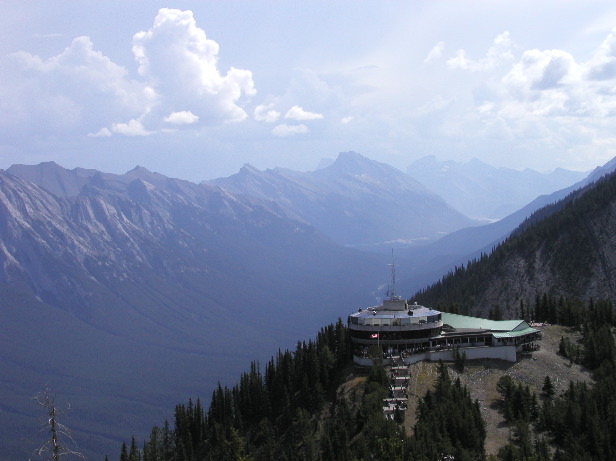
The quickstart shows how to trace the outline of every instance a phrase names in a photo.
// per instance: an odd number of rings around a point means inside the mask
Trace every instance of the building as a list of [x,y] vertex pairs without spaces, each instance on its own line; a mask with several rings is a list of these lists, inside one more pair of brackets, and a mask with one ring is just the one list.
[[446,313],[416,304],[410,304],[393,293],[382,305],[359,310],[348,317],[348,326],[353,350],[354,362],[359,365],[368,366],[372,363],[370,356],[376,346],[378,353],[382,353],[386,363],[398,356],[408,365],[423,360],[452,360],[455,347],[465,353],[467,359],[493,358],[516,362],[518,352],[537,349],[541,336],[541,331],[531,327],[528,323],[522,320],[509,320],[497,321]]

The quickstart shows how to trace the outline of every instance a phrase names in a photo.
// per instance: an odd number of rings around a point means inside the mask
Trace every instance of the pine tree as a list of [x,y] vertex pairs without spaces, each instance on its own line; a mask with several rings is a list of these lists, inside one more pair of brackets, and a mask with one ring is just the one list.
[[554,396],[555,392],[554,387],[550,378],[548,375],[546,375],[542,389],[543,392],[545,396],[549,399],[550,399]]

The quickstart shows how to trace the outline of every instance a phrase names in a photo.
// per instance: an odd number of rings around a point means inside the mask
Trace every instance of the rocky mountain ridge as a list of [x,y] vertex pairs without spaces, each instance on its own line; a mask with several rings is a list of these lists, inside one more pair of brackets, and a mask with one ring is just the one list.
[[2,427],[7,428],[1,442],[7,460],[29,456],[19,434],[38,434],[37,408],[30,399],[47,385],[78,409],[72,422],[86,454],[108,452],[127,431],[149,430],[150,423],[189,394],[207,399],[218,381],[233,380],[251,359],[265,360],[280,347],[290,347],[297,339],[308,336],[320,326],[374,299],[386,262],[337,245],[306,224],[289,218],[275,203],[237,196],[216,187],[167,178],[137,168],[126,175],[109,175],[93,171],[63,170],[57,165],[45,165],[58,173],[51,187],[57,195],[12,174],[0,170],[0,322],[3,326],[0,344],[1,391],[8,406],[0,414]]
[[588,172],[572,171],[558,168],[549,173],[541,173],[532,169],[516,170],[508,168],[496,168],[477,159],[464,163],[453,161],[438,161],[435,156],[429,155],[415,161],[407,169],[408,174],[439,194],[456,209],[470,217],[492,220],[501,219],[515,212],[539,196],[568,187],[586,177]]
[[281,169],[270,169],[262,172],[250,165],[244,166],[238,173],[227,178],[215,179],[213,183],[233,193],[274,201],[292,216],[305,221],[340,244],[361,247],[390,245],[393,241],[407,244],[434,240],[454,230],[480,224],[463,215],[449,205],[440,197],[404,173],[388,165],[370,160],[356,152],[342,152],[331,165],[321,169],[304,173]]

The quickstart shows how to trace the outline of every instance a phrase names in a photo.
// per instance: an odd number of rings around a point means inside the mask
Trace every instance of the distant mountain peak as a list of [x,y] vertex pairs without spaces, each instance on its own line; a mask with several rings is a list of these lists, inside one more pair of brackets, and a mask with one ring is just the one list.
[[279,168],[260,171],[248,164],[244,165],[237,174],[227,178],[216,179],[211,182],[228,191],[277,203],[288,215],[312,225],[317,229],[336,241],[348,245],[377,245],[394,240],[431,239],[453,230],[472,225],[472,221],[451,208],[438,196],[431,192],[405,173],[389,165],[372,160],[354,151],[340,152],[335,162],[324,168],[308,172],[301,172]]
[[119,181],[126,182],[130,182],[131,180],[136,178],[141,179],[155,186],[160,187],[164,186],[170,178],[160,173],[153,172],[142,166],[137,165],[134,168],[123,175],[120,176],[124,178]]
[[127,173],[138,173],[142,172],[147,173],[152,173],[151,171],[144,167],[139,165],[137,165]]
[[323,172],[327,170],[355,174],[362,174],[367,172],[376,168],[383,169],[381,168],[385,165],[368,158],[354,151],[350,151],[346,152],[341,152],[336,159],[330,166],[323,169]]
[[249,163],[245,163],[240,169],[240,173],[245,174],[260,174],[263,172]]
[[416,160],[408,167],[407,173],[429,189],[437,191],[448,203],[468,216],[488,220],[500,219],[528,204],[538,196],[551,193],[569,186],[582,179],[586,174],[561,169],[549,174],[543,174],[531,169],[519,170],[503,167],[495,167],[477,158],[473,158],[463,163],[451,160],[447,161],[438,161],[432,154]]
[[356,158],[366,159],[366,157],[365,157],[359,153],[354,151],[346,151],[344,152],[340,152],[338,156],[339,159]]

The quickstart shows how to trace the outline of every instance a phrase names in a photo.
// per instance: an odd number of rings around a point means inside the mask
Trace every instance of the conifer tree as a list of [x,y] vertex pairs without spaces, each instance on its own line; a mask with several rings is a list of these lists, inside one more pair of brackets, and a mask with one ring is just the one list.
[[554,387],[550,378],[548,375],[546,375],[542,389],[543,392],[545,396],[549,399],[550,399],[554,396],[555,392]]

